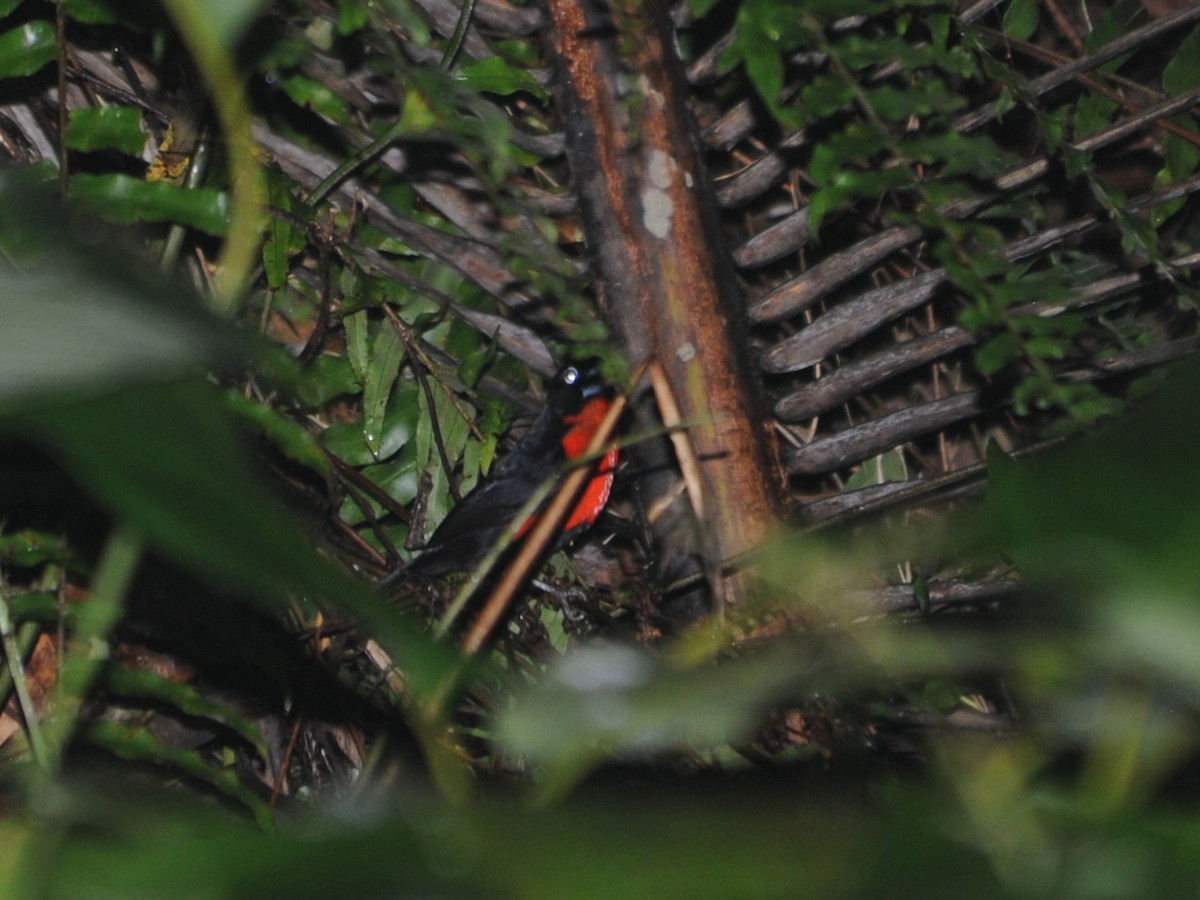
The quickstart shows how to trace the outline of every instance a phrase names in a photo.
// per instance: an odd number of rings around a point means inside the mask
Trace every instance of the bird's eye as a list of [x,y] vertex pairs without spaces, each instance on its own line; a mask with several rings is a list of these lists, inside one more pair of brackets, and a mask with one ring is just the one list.
[[562,377],[565,384],[572,385],[578,381],[580,374],[578,369],[574,367],[569,367],[564,372]]

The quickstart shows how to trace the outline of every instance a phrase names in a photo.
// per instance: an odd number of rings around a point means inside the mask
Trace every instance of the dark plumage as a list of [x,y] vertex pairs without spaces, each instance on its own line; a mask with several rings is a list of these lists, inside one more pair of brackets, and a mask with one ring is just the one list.
[[[452,509],[435,530],[423,551],[405,566],[388,576],[379,586],[385,592],[411,575],[432,576],[472,569],[502,535],[527,501],[543,482],[561,472],[569,461],[582,455],[612,402],[612,391],[605,382],[596,359],[565,367],[556,375],[548,391],[546,403],[535,422],[513,450]],[[606,454],[566,522],[563,541],[592,524],[607,500],[618,455],[615,449]],[[517,536],[523,535],[532,524],[532,518],[523,525]]]

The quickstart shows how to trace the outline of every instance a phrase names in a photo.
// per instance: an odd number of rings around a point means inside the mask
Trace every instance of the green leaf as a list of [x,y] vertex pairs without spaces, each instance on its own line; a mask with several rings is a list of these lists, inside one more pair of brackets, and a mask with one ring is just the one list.
[[293,101],[304,108],[310,109],[334,122],[347,125],[351,120],[348,106],[326,86],[301,73],[294,73],[278,80],[278,84]]
[[688,4],[694,16],[699,19],[705,16],[721,0],[688,0]]
[[87,152],[110,149],[132,156],[141,156],[147,142],[147,133],[144,128],[141,110],[129,107],[110,106],[77,108],[70,111],[66,139],[67,146],[71,149]]
[[23,0],[0,0],[0,17],[6,16],[20,6]]
[[363,438],[368,448],[377,456],[381,452],[383,441],[383,422],[388,400],[395,384],[405,353],[403,340],[390,325],[380,329],[377,335],[366,380],[364,384],[363,409]]
[[0,78],[21,77],[33,74],[57,58],[57,43],[52,23],[40,20],[35,20],[0,34]]
[[526,70],[513,66],[499,56],[492,56],[481,60],[473,61],[464,65],[455,72],[455,77],[470,89],[505,96],[520,92],[530,93],[544,103],[549,97],[549,93]]
[[115,24],[122,21],[122,16],[117,8],[104,0],[62,0],[66,15],[75,21],[84,24]]
[[346,351],[356,379],[364,385],[367,379],[369,361],[369,320],[367,310],[361,309],[348,315],[343,315],[342,322],[346,337]]
[[[420,475],[415,463],[415,444],[410,441],[403,444],[399,452],[390,458],[388,463],[364,468],[361,472],[381,487],[395,500],[401,504],[412,503],[420,494]],[[410,437],[413,430],[410,426],[408,433]]]
[[[1080,139],[1109,126],[1115,113],[1119,110],[1119,105],[1110,98],[1092,90],[1083,95],[1075,106],[1073,118],[1075,139]],[[1055,149],[1055,145],[1051,142],[1051,149]]]
[[356,422],[334,423],[321,433],[320,442],[328,451],[350,465],[368,466],[380,459],[388,459],[398,451],[410,445],[416,432],[419,415],[419,389],[413,385],[406,385],[399,389],[384,418],[381,431],[382,439],[378,453],[371,451],[365,443],[362,425]]
[[[416,464],[430,476],[430,489],[427,496],[427,519],[434,527],[445,516],[452,504],[449,477],[435,443],[433,431],[435,416],[449,463],[453,468],[459,461],[470,433],[467,422],[441,385],[433,384],[434,409],[430,410],[425,392],[419,390],[417,397],[419,412],[415,431]],[[477,476],[478,472],[463,471],[462,486],[465,491]]]
[[952,29],[955,24],[955,19],[948,14],[931,13],[927,14],[925,24],[930,29],[932,45],[940,50],[945,50],[947,46]]
[[224,726],[253,746],[263,762],[269,760],[269,750],[258,726],[229,706],[206,697],[190,684],[176,683],[148,669],[135,669],[122,665],[114,665],[107,670],[106,677],[107,687],[121,697],[151,700],[171,707],[190,716],[211,720]]
[[[147,291],[145,284],[128,275],[119,274],[80,254],[69,258],[53,257],[33,269],[13,270],[0,266],[0,334],[0,401],[8,402],[63,389],[99,390],[119,382],[177,372],[232,356],[243,341],[185,304],[172,299],[172,293]],[[171,286],[175,297],[188,296],[187,289]]]
[[846,482],[845,489],[850,490],[892,482],[907,481],[908,473],[903,450],[897,448],[863,462],[860,468]]
[[362,388],[355,375],[347,357],[322,354],[304,368],[296,385],[296,393],[301,402],[308,407],[320,407],[332,399],[339,396],[358,393]]
[[745,738],[772,702],[781,699],[787,687],[801,682],[809,666],[789,648],[777,646],[772,651],[715,666],[683,671],[665,665],[661,658],[642,648],[625,644],[593,644],[577,648],[555,663],[545,677],[501,713],[497,726],[498,739],[511,752],[547,766],[546,778],[552,784],[574,781],[600,760],[611,755],[647,757],[659,752],[687,748],[700,749]]
[[784,71],[783,60],[778,51],[773,49],[752,53],[745,59],[746,72],[759,95],[772,111],[779,111],[784,81]]
[[324,477],[330,474],[329,462],[316,438],[294,420],[280,413],[262,401],[249,398],[239,391],[229,390],[224,393],[225,406],[230,412],[246,422],[281,451],[286,457],[311,469]]
[[255,477],[215,388],[202,382],[153,385],[82,399],[43,402],[22,411],[8,425],[43,441],[98,500],[145,535],[151,545],[212,583],[247,588],[262,599],[283,600],[290,589],[298,592],[334,590],[342,580],[323,570],[288,514]]
[[1073,595],[1090,586],[1109,595],[1126,585],[1135,586],[1128,595],[1130,604],[1149,597],[1186,596],[1193,605],[1200,574],[1200,480],[1183,475],[1180,461],[1192,459],[1200,442],[1200,418],[1193,413],[1200,386],[1200,368],[1193,362],[1175,368],[1166,389],[1102,431],[1044,458],[1018,463],[998,455],[989,457],[989,488],[985,516],[999,529],[1006,549],[1025,573],[1068,588]]
[[202,0],[173,0],[177,3],[185,3],[200,11],[216,34],[219,41],[227,46],[231,46],[240,39],[267,4],[269,0]]
[[[1193,141],[1186,140],[1173,133],[1165,133],[1163,139],[1163,147],[1165,164],[1156,176],[1155,187],[1163,187],[1182,181],[1195,172],[1200,164],[1200,150]],[[1179,198],[1175,200],[1154,206],[1151,211],[1151,222],[1156,228],[1163,223],[1187,204],[1187,198]]]
[[1015,334],[1003,332],[988,340],[975,352],[975,366],[982,375],[993,375],[1001,370],[1010,363],[1022,357],[1023,349],[1020,341]]
[[41,403],[20,409],[0,421],[4,431],[34,439],[60,460],[76,482],[123,523],[140,533],[154,550],[221,589],[235,588],[278,612],[300,598],[324,598],[370,623],[380,641],[407,660],[416,697],[438,685],[453,665],[448,649],[435,647],[381,606],[370,591],[327,564],[313,550],[311,537],[259,478],[214,386],[202,381],[150,385],[100,396]]
[[967,100],[956,92],[949,90],[943,81],[937,79],[924,78],[902,86],[884,84],[867,92],[869,102],[877,115],[886,121],[902,122],[912,117],[930,118],[934,116],[943,116],[963,107]]
[[1168,94],[1180,94],[1200,84],[1200,27],[1196,27],[1183,41],[1163,69],[1162,83],[1164,92]]
[[161,742],[148,729],[98,719],[89,722],[83,730],[84,740],[123,759],[174,768],[209,785],[229,797],[241,803],[254,813],[260,827],[269,828],[272,822],[271,810],[261,798],[243,785],[235,772],[217,767],[205,761],[200,752],[177,749]]
[[25,530],[12,534],[0,535],[0,561],[7,565],[22,567],[38,566],[48,562],[66,562],[70,556],[69,549],[62,537],[40,531]]
[[229,198],[225,192],[212,188],[187,189],[168,182],[149,182],[123,174],[95,175],[80,174],[71,179],[70,197],[95,214],[115,223],[128,224],[140,222],[174,222],[193,227],[215,236],[224,236],[229,224]]
[[1036,31],[1039,21],[1039,15],[1041,0],[1014,0],[1006,10],[1003,19],[1003,33],[1018,40],[1028,40]]
[[[1118,0],[1102,9],[1101,14],[1092,18],[1092,25],[1085,39],[1085,49],[1093,50],[1110,42],[1127,33],[1131,23],[1138,21],[1145,14],[1142,0]],[[1108,62],[1102,67],[1108,71],[1115,71],[1130,57],[1126,54]]]
[[798,105],[803,114],[811,118],[826,118],[855,101],[854,87],[845,80],[828,74],[816,75],[801,91]]
[[1025,349],[1030,356],[1037,358],[1059,360],[1065,358],[1067,347],[1062,339],[1051,336],[1035,336],[1026,340]]
[[338,20],[338,33],[343,36],[348,35],[363,29],[371,22],[367,6],[355,0],[338,0],[337,4]]
[[[285,287],[290,269],[291,256],[303,247],[304,237],[302,230],[295,226],[288,216],[271,212],[267,225],[267,234],[262,251],[264,268],[269,288],[276,291],[281,290]],[[285,213],[293,212],[295,205],[290,190],[292,182],[278,170],[267,169],[268,204]]]
[[458,374],[463,383],[469,388],[474,388],[482,374],[495,360],[499,351],[498,344],[490,342],[483,347],[476,349],[470,349],[461,354],[462,361],[458,368]]

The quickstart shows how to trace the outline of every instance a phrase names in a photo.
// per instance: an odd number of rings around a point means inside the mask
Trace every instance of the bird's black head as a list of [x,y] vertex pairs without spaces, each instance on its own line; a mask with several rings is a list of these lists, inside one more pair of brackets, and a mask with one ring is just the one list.
[[581,408],[588,400],[611,393],[611,389],[604,378],[599,359],[593,357],[567,365],[556,374],[548,393],[548,405],[567,413]]

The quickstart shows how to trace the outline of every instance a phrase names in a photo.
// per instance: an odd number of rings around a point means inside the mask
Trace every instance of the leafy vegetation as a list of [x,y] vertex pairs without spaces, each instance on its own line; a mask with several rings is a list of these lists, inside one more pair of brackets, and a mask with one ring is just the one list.
[[[756,560],[755,600],[720,623],[672,621],[663,587],[646,574],[630,497],[618,494],[607,556],[556,557],[483,659],[466,659],[424,625],[448,600],[439,586],[394,603],[370,590],[490,467],[558,359],[598,352],[622,368],[589,290],[536,6],[465,10],[429,3],[0,0],[0,149],[14,161],[0,181],[0,629],[6,666],[0,676],[0,895],[11,897],[399,894],[561,896],[1170,896],[1194,893],[1200,876],[1195,776],[1200,737],[1197,492],[1190,472],[1200,368],[1145,369],[1194,348],[1197,137],[1197,18],[1186,10],[1155,20],[1126,0],[1094,7],[1076,46],[1050,6],[882,2],[693,2],[678,15],[719,194],[774,157],[785,188],[744,195],[730,228],[782,433],[797,439],[793,488],[817,526],[784,534]],[[887,353],[914,358],[829,406],[807,395]],[[978,393],[971,415],[915,431],[888,431],[889,418]],[[984,500],[943,506],[910,491],[975,483],[987,471]],[[1032,458],[1000,452],[1068,432],[1073,441]],[[728,109],[752,117],[740,139],[718,138]],[[798,240],[786,252],[754,250],[778,225]],[[849,447],[829,465],[811,461],[821,446]],[[886,435],[851,444],[859,423]],[[882,510],[864,522],[845,508]]]

